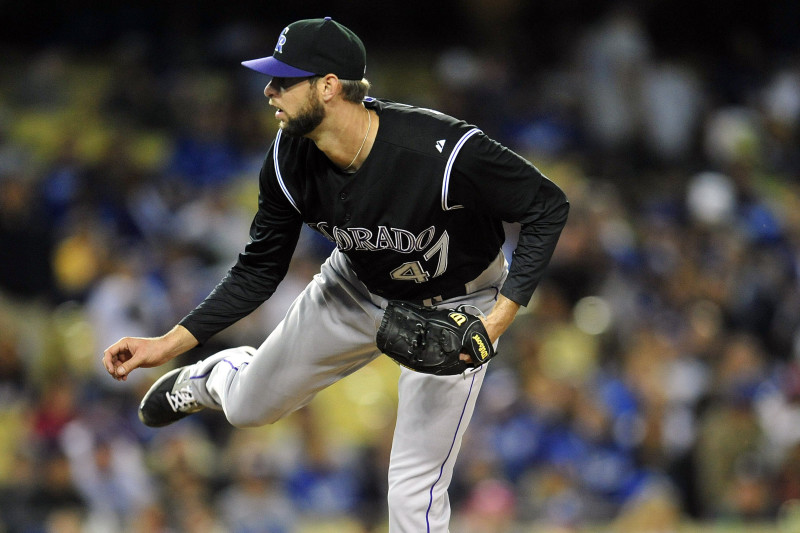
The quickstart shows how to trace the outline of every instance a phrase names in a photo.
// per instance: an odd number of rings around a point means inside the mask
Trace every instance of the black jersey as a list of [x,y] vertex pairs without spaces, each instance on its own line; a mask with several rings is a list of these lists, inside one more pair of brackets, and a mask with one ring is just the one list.
[[368,157],[354,174],[343,173],[308,139],[277,134],[260,173],[259,207],[250,230],[251,239],[237,262],[208,298],[181,322],[201,342],[252,311],[272,294],[286,273],[303,223],[323,235],[347,256],[355,273],[371,292],[386,298],[418,301],[464,294],[465,284],[477,277],[498,256],[505,239],[502,222],[521,222],[520,238],[502,294],[521,304],[527,304],[549,260],[566,219],[568,205],[562,192],[529,162],[483,134],[478,128],[435,111],[369,98],[364,103],[380,115],[380,126]]

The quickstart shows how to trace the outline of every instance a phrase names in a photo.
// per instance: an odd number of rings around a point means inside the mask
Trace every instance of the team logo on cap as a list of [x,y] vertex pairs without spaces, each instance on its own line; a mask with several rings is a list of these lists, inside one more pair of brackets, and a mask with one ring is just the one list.
[[275,52],[280,53],[282,53],[282,49],[287,40],[286,35],[289,31],[289,27],[287,26],[281,33],[275,48]]

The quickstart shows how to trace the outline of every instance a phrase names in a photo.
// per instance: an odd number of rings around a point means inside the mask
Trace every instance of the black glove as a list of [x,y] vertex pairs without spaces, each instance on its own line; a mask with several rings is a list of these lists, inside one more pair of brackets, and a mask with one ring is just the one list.
[[[401,301],[390,301],[387,307],[377,334],[377,346],[384,353],[402,365],[418,372],[439,375],[456,375],[476,366],[480,366],[496,354],[484,326],[479,317],[465,311],[466,306],[460,306],[454,310],[425,307]],[[473,362],[467,363],[459,359],[460,353],[470,354]]]

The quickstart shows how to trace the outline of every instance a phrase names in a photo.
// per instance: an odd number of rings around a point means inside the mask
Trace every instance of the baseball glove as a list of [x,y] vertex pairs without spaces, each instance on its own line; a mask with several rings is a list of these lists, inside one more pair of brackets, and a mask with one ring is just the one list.
[[[484,326],[479,317],[465,311],[466,306],[460,306],[454,310],[425,307],[401,301],[389,301],[377,334],[377,345],[380,350],[403,366],[419,372],[437,375],[454,375],[459,374],[470,368],[482,365],[496,354]],[[467,363],[459,359],[460,353],[470,354],[473,363]]]

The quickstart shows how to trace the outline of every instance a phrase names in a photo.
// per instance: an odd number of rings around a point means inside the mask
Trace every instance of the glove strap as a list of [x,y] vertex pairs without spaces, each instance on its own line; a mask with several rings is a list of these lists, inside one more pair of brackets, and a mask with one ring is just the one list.
[[489,339],[488,333],[480,318],[469,326],[464,340],[465,346],[476,365],[482,365],[494,356],[495,352],[492,344]]

